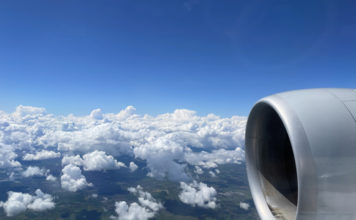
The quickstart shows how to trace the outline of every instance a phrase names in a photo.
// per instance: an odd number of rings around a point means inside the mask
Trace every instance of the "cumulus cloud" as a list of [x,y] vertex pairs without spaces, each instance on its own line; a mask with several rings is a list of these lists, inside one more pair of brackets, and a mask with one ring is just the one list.
[[53,197],[51,195],[43,193],[40,189],[37,189],[35,193],[35,196],[33,196],[33,200],[28,206],[29,209],[36,211],[43,211],[45,210],[54,208],[55,205],[53,201]]
[[22,172],[22,174],[24,177],[41,176],[46,176],[49,171],[50,170],[43,169],[45,168],[40,168],[36,166],[28,166],[26,170]]
[[197,206],[205,208],[209,208],[214,209],[216,206],[216,191],[213,187],[209,187],[205,184],[200,182],[200,183],[195,182],[194,180],[191,184],[187,184],[183,182],[180,183],[180,188],[181,186],[182,191],[179,195],[180,200],[184,203],[190,205],[194,207]]
[[119,112],[116,116],[119,120],[126,119],[132,116],[133,116],[136,111],[136,108],[132,106],[127,106],[127,107]]
[[84,154],[83,157],[83,164],[84,170],[89,171],[107,170],[110,169],[117,169],[121,167],[127,167],[121,162],[119,162],[112,157],[114,156],[108,155],[102,151],[97,151],[97,150],[90,153]]
[[145,192],[139,184],[136,188],[132,187],[128,188],[128,191],[132,193],[138,197],[139,204],[135,202],[134,202],[129,205],[124,201],[116,202],[115,205],[116,209],[115,210],[118,216],[116,217],[113,216],[112,219],[127,220],[145,220],[153,217],[157,213],[159,209],[163,208],[162,204],[156,201],[149,192]]
[[240,206],[241,209],[248,210],[250,206],[249,204],[244,202],[240,202],[239,206]]
[[49,181],[53,182],[57,180],[57,178],[50,174],[46,177],[47,182],[48,181]]
[[0,143],[0,168],[8,168],[19,167],[21,166],[20,162],[19,162],[14,159],[18,156],[17,155],[14,151],[14,150],[11,146],[3,144]]
[[86,176],[82,175],[81,169],[79,167],[72,164],[68,164],[62,169],[61,184],[62,188],[69,191],[74,192],[75,192],[84,188],[88,186],[92,186],[92,184],[87,182],[85,177]]
[[78,166],[82,166],[83,164],[83,160],[80,155],[75,155],[77,156],[64,156],[62,159],[62,166],[69,165],[67,164],[72,164]]
[[129,167],[130,171],[133,172],[137,170],[138,168],[138,167],[134,162],[130,162]]
[[5,202],[0,202],[0,206],[3,207],[5,212],[7,216],[13,216],[18,214],[28,209],[36,211],[42,211],[54,208],[55,207],[55,203],[53,202],[53,198],[51,195],[43,193],[40,189],[35,190],[35,195],[31,195],[27,193],[15,192],[9,191],[8,194],[8,200]]
[[154,217],[154,213],[148,209],[144,207],[141,206],[135,202],[134,202],[129,205],[124,201],[120,201],[115,203],[115,208],[116,206],[115,212],[116,212],[118,216],[116,217],[113,216],[111,219],[126,220],[145,220]]
[[132,193],[138,197],[139,203],[143,206],[148,208],[155,212],[162,208],[163,207],[162,204],[156,201],[149,192],[147,192],[143,191],[143,189],[139,184],[136,188],[132,187],[128,188],[128,191]]
[[37,152],[34,154],[27,153],[23,158],[23,160],[42,160],[46,159],[57,158],[61,156],[62,155],[58,152],[43,150],[38,152]]
[[108,155],[103,151],[94,150],[93,152],[85,154],[81,157],[80,155],[72,156],[64,156],[62,159],[62,165],[64,166],[70,164],[72,164],[78,166],[83,166],[84,170],[87,171],[96,171],[105,170],[118,169],[122,167],[127,167],[124,163],[117,161],[112,155]]
[[13,112],[13,116],[19,119],[30,119],[35,118],[38,116],[42,115],[47,111],[43,108],[28,106],[19,105],[16,109],[14,113]]
[[[46,152],[47,148],[55,148],[57,152],[66,155],[78,154],[82,155],[89,154],[96,151],[105,153],[104,162],[96,165],[91,164],[83,165],[85,159],[78,156],[74,164],[88,170],[99,169],[103,166],[116,167],[120,162],[115,163],[115,159],[110,159],[110,155],[114,156],[123,155],[135,157],[146,161],[150,172],[150,176],[158,178],[167,178],[177,180],[188,180],[189,176],[185,172],[187,164],[208,168],[214,168],[220,164],[227,163],[235,163],[243,159],[243,147],[246,118],[235,116],[228,118],[221,118],[212,114],[205,116],[198,116],[196,112],[184,109],[179,109],[171,113],[162,114],[157,116],[143,115],[137,115],[134,107],[130,106],[116,114],[112,113],[103,114],[100,109],[93,110],[89,115],[80,117],[72,115],[64,116],[56,116],[46,113],[45,109],[28,106],[20,106],[12,113],[0,112],[0,167],[17,167],[22,166],[16,159],[18,150],[27,153],[23,159],[40,158],[41,152]],[[64,166],[69,164],[68,159],[62,159]]]
[[95,109],[90,113],[90,117],[94,119],[99,120],[103,119],[103,115],[101,109]]
[[[185,180],[189,179],[184,170],[186,166],[183,162],[184,162],[184,154],[185,148],[177,143],[169,139],[169,137],[163,137],[150,143],[144,144],[139,146],[134,149],[135,155],[140,158],[145,159],[150,170],[149,176],[163,179],[163,178],[167,177],[173,180]],[[164,166],[161,165],[164,164]]]

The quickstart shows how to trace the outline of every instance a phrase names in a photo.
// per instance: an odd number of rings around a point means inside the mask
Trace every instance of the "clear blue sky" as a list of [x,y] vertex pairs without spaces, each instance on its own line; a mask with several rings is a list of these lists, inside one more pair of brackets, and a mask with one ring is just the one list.
[[320,1],[258,0],[232,1],[192,0],[183,1],[129,0],[106,0],[99,1],[84,0],[52,1],[5,0],[0,2],[0,109],[10,112],[19,104],[45,107],[49,113],[85,115],[95,108],[101,108],[105,112],[117,112],[128,105],[134,105],[139,113],[159,114],[172,111],[177,108],[195,109],[200,115],[214,113],[222,116],[247,115],[254,102],[260,98],[280,91],[316,87],[356,87],[356,1]]

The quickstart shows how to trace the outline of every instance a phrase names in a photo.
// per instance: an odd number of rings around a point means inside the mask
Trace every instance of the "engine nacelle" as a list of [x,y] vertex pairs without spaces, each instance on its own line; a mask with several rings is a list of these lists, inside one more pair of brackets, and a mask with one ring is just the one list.
[[309,219],[335,219],[339,220],[348,219],[356,219],[356,90],[350,89],[310,89],[282,93],[263,98],[256,103],[249,115],[246,130],[246,161],[249,184],[256,208],[262,219]]

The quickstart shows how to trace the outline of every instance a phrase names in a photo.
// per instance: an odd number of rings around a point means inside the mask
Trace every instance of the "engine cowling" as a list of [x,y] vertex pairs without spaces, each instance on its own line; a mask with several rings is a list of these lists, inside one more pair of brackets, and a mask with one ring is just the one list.
[[247,173],[252,196],[257,210],[261,219],[356,219],[356,90],[350,89],[310,89],[281,93],[264,98],[258,101],[250,112],[247,123],[245,140]]

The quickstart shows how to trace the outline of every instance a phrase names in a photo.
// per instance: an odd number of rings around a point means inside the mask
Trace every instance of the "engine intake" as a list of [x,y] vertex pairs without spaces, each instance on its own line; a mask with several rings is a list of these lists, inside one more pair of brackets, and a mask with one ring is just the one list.
[[348,89],[309,89],[282,93],[263,98],[256,103],[249,115],[246,130],[246,159],[248,178],[251,191],[257,211],[262,219],[356,219],[356,90]]

